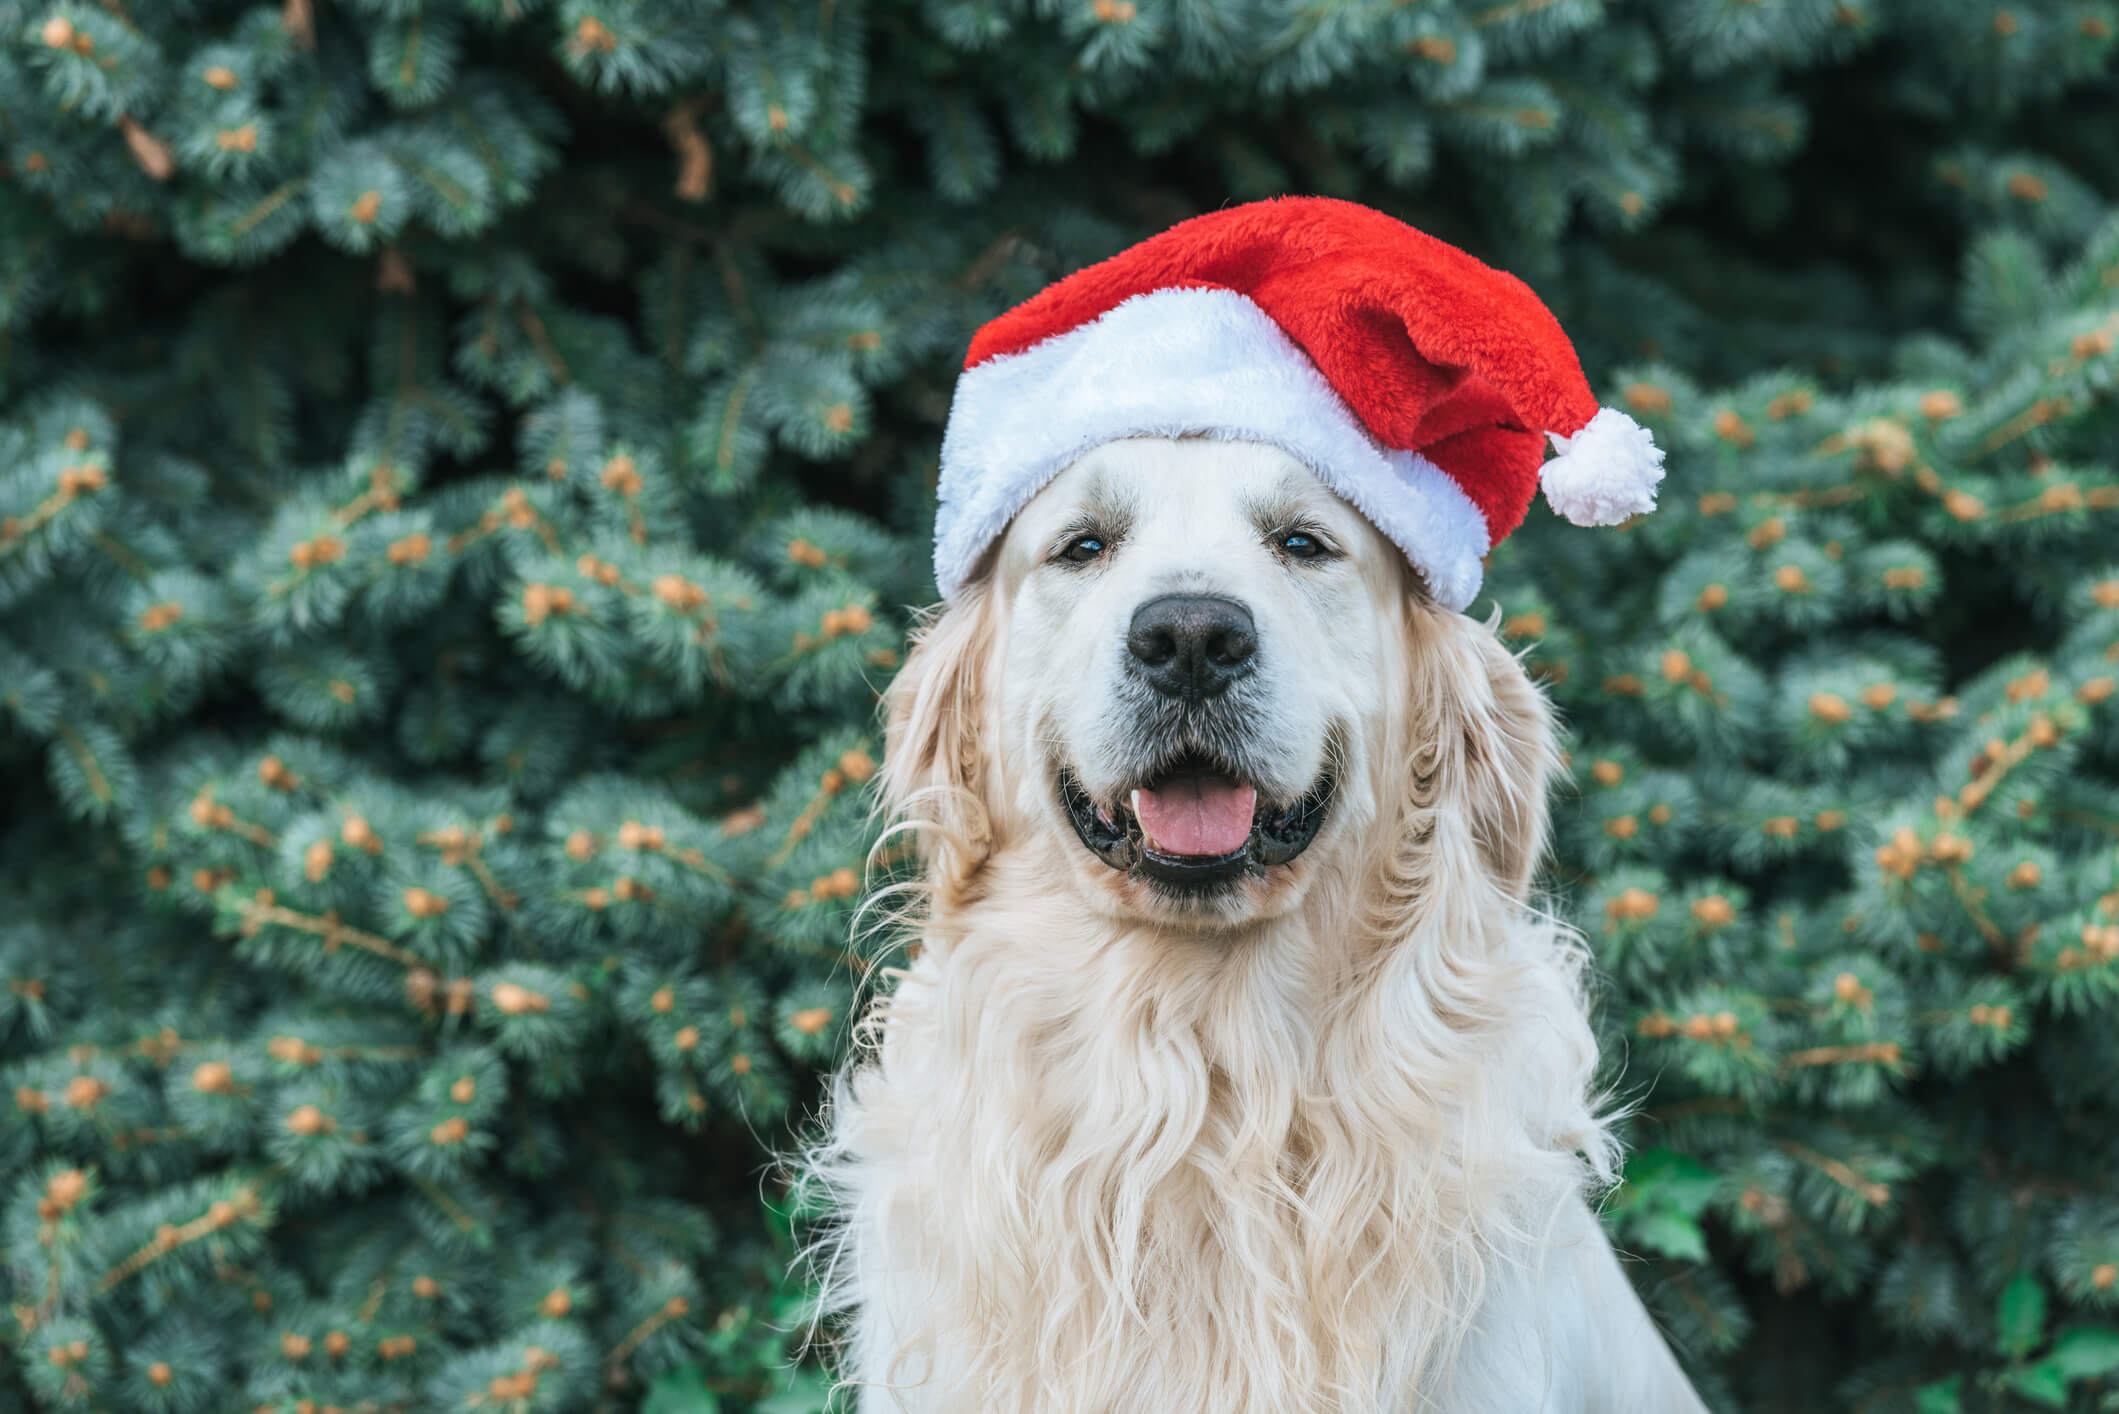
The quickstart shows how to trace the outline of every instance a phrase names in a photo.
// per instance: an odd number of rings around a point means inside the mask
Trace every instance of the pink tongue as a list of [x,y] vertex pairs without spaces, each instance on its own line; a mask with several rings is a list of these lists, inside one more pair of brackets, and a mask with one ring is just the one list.
[[1255,808],[1255,787],[1217,775],[1173,778],[1158,789],[1140,788],[1133,793],[1133,808],[1149,844],[1161,853],[1188,856],[1218,856],[1230,854],[1244,847],[1251,833]]

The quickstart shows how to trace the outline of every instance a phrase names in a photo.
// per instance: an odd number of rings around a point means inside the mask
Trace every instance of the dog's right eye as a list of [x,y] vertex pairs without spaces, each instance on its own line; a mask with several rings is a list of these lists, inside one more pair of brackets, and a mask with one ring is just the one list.
[[1083,534],[1069,541],[1060,551],[1060,558],[1070,563],[1085,564],[1103,556],[1107,545],[1102,537],[1091,534]]

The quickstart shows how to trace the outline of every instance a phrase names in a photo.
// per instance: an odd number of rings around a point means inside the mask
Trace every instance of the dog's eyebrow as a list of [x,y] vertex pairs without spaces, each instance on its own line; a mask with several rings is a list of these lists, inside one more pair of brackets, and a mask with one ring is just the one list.
[[1245,497],[1242,503],[1244,512],[1261,533],[1268,533],[1306,519],[1313,514],[1307,479],[1293,472],[1285,475],[1273,486]]
[[1080,519],[1113,534],[1121,533],[1130,526],[1135,514],[1138,493],[1136,488],[1113,476],[1106,470],[1099,469],[1090,479],[1082,495]]

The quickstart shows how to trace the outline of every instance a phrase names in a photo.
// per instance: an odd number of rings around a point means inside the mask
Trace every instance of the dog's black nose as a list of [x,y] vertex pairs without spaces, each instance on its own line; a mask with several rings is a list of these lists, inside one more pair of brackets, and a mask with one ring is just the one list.
[[1134,670],[1158,691],[1168,696],[1207,697],[1216,695],[1252,670],[1258,645],[1253,617],[1243,604],[1221,596],[1165,595],[1143,603],[1132,618],[1126,642]]

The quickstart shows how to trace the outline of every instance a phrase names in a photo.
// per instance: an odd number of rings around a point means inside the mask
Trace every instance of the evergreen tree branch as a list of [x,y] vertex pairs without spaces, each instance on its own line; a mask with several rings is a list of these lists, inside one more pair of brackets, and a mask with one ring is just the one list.
[[309,915],[276,904],[271,890],[265,889],[238,905],[244,936],[252,936],[267,925],[282,926],[317,937],[327,953],[343,945],[350,945],[408,968],[431,967],[424,959],[384,938],[346,925],[334,915]]
[[137,1250],[103,1275],[97,1283],[97,1291],[107,1293],[154,1263],[190,1243],[218,1234],[238,1222],[258,1215],[262,1210],[255,1193],[248,1187],[238,1188],[232,1199],[214,1201],[203,1215],[179,1225],[162,1225],[149,1244]]
[[1867,1178],[1849,1164],[1821,1153],[1798,1142],[1784,1138],[1775,1141],[1775,1147],[1807,1166],[1821,1173],[1872,1207],[1883,1207],[1891,1200],[1890,1185]]

